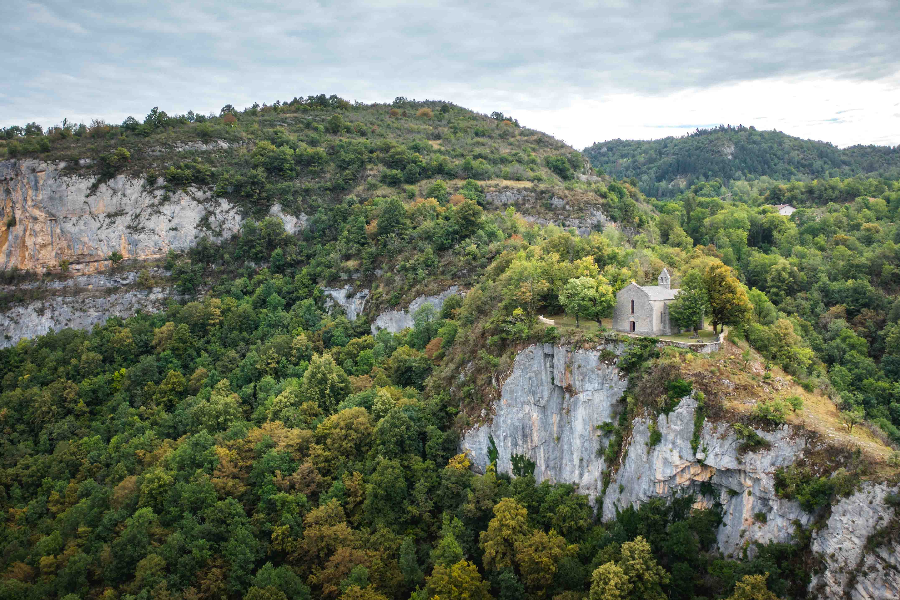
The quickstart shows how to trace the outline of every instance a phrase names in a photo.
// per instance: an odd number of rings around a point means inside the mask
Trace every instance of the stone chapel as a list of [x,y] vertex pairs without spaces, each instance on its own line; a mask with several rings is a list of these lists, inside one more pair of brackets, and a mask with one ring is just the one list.
[[670,323],[668,309],[668,304],[678,295],[679,289],[671,289],[671,279],[668,270],[664,268],[658,278],[658,286],[639,286],[633,281],[618,292],[613,318],[613,326],[615,330],[648,336],[672,335],[682,331]]

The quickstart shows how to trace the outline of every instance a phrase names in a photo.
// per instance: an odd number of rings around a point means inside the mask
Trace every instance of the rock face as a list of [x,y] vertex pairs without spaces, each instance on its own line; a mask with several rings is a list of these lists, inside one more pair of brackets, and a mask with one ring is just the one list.
[[[650,448],[650,418],[635,419],[626,459],[615,474],[603,500],[603,520],[615,519],[615,510],[638,505],[654,497],[664,498],[683,493],[693,493],[705,503],[718,502],[723,509],[723,522],[718,532],[718,548],[727,555],[738,555],[745,542],[785,542],[791,539],[795,520],[806,526],[812,517],[803,511],[797,502],[776,497],[773,474],[777,468],[789,465],[802,455],[804,443],[784,427],[772,433],[757,432],[772,445],[761,452],[738,453],[740,442],[729,424],[704,422],[696,453],[691,446],[697,401],[687,396],[668,415],[662,414],[654,420],[661,435],[660,441]],[[714,490],[712,495],[705,495],[700,486]],[[767,516],[762,521],[755,518],[759,513]]]
[[113,316],[127,318],[139,311],[159,311],[172,294],[172,290],[168,288],[141,289],[130,286],[136,279],[134,272],[123,276],[87,275],[60,281],[19,286],[26,289],[38,286],[55,294],[46,298],[8,307],[0,315],[0,348],[11,346],[19,341],[67,328],[87,330]]
[[398,333],[404,329],[414,327],[414,323],[413,316],[417,310],[427,303],[432,304],[437,312],[440,312],[444,302],[447,298],[459,292],[459,286],[452,286],[445,291],[435,296],[420,296],[411,302],[407,309],[403,311],[388,311],[377,316],[371,327],[372,335],[376,334],[378,331],[383,329],[393,333]]
[[352,286],[348,285],[342,288],[326,288],[322,290],[325,295],[325,302],[326,308],[332,308],[335,304],[343,308],[349,320],[354,321],[364,310],[366,302],[369,296],[369,290],[365,289],[356,292]]
[[[165,255],[170,249],[185,250],[204,234],[216,239],[234,234],[242,221],[236,209],[225,200],[211,198],[209,192],[193,188],[166,196],[162,189],[147,190],[142,180],[119,176],[91,190],[93,178],[65,174],[66,163],[49,163],[33,160],[9,160],[0,162],[0,270],[16,268],[38,270],[55,267],[63,260],[71,261],[73,270],[92,271],[107,266],[106,257],[115,250],[127,258],[151,258]],[[15,225],[7,226],[14,219]]]
[[[520,454],[535,462],[536,479],[575,484],[599,508],[602,520],[614,520],[617,511],[653,499],[691,493],[703,507],[719,503],[724,517],[717,536],[717,547],[727,556],[739,556],[749,543],[790,542],[796,523],[807,527],[814,520],[797,502],[776,497],[773,472],[798,460],[806,450],[805,436],[785,425],[772,432],[757,431],[771,446],[757,452],[739,452],[740,442],[729,423],[705,422],[699,427],[696,450],[692,447],[697,401],[691,396],[682,399],[669,414],[636,418],[626,439],[624,458],[613,472],[609,486],[603,491],[603,472],[608,468],[602,453],[612,435],[603,431],[604,423],[617,423],[628,379],[617,369],[615,357],[623,349],[612,345],[600,350],[580,350],[546,344],[532,346],[520,352],[493,408],[492,421],[468,431],[461,442],[461,450],[469,454],[477,471],[486,469],[492,444],[496,447],[498,472],[512,473],[512,457]],[[878,486],[839,502],[825,528],[815,534],[813,549],[824,556],[826,571],[814,582],[821,597],[840,597],[850,581],[853,598],[896,598],[900,583],[900,539],[865,554],[865,541],[891,518],[894,511],[885,504],[886,489]],[[651,422],[659,432],[659,440],[651,447]],[[866,574],[849,581],[862,564]]]
[[[834,506],[825,527],[813,533],[811,549],[824,561],[825,570],[815,575],[810,587],[813,592],[824,598],[850,598],[857,600],[900,598],[900,525],[897,521],[896,509],[885,502],[889,493],[896,494],[898,490],[883,484],[866,484],[852,496],[843,499]],[[870,546],[870,540],[880,532],[885,538],[883,544]]]
[[302,213],[298,217],[284,213],[281,204],[275,204],[270,208],[269,215],[281,219],[287,232],[293,235],[295,235],[306,228],[308,217]]
[[[523,215],[524,220],[542,225],[554,224],[565,228],[574,227],[579,235],[586,236],[599,227],[616,226],[616,224],[611,220],[597,207],[589,207],[585,213],[577,216],[569,214],[550,219],[527,214]],[[518,207],[527,213],[527,206],[540,203],[534,191],[519,189],[503,189],[496,191],[490,191],[485,194],[486,202],[499,207],[510,205]],[[565,200],[554,195],[546,201],[553,210],[567,212],[571,209]]]
[[533,346],[523,351],[516,357],[512,373],[503,386],[492,423],[469,431],[462,441],[463,449],[472,455],[475,466],[482,471],[488,466],[491,438],[498,449],[498,470],[511,473],[511,457],[516,454],[524,455],[536,463],[535,473],[536,479],[578,484],[581,492],[594,499],[601,494],[604,460],[597,455],[602,453],[601,441],[607,441],[609,436],[601,436],[597,426],[607,422],[614,422],[617,405],[628,383],[615,366],[602,362],[598,352],[577,352],[547,344]]

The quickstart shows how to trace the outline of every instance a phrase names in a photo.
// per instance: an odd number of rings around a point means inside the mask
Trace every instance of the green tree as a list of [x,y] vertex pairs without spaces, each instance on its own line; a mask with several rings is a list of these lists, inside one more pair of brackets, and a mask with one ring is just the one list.
[[848,433],[852,433],[853,427],[863,421],[865,416],[865,412],[863,408],[858,406],[840,412],[840,422],[848,429]]
[[407,496],[407,484],[400,463],[395,460],[387,460],[381,459],[378,464],[366,488],[366,496],[364,506],[364,510],[369,521],[376,524],[395,526],[402,524],[405,520]]
[[766,583],[769,573],[762,575],[747,575],[737,582],[733,593],[727,600],[779,600],[778,596],[768,589]]
[[397,197],[392,197],[382,202],[379,213],[376,232],[379,239],[383,239],[392,234],[402,237],[407,227],[407,218],[405,206]]
[[568,552],[568,547],[564,538],[551,529],[549,534],[541,530],[536,530],[516,546],[516,564],[524,582],[528,588],[540,593],[551,585],[557,572],[558,563]]
[[649,544],[644,537],[639,536],[632,541],[622,544],[620,561],[614,562],[607,562],[593,572],[590,594],[590,600],[666,600],[662,587],[669,583],[670,575],[656,563]]
[[708,304],[708,298],[701,274],[696,271],[691,271],[683,278],[681,288],[674,301],[668,304],[668,308],[671,321],[680,328],[686,329],[697,330],[706,312]]
[[517,549],[528,537],[527,510],[512,498],[505,498],[495,505],[493,511],[495,516],[489,522],[487,530],[480,534],[480,545],[484,552],[483,559],[485,568],[495,570],[515,566]]
[[576,327],[580,327],[580,319],[584,318],[598,320],[609,315],[615,303],[615,297],[611,288],[603,278],[599,280],[591,277],[579,277],[570,280],[566,283],[559,295],[559,302],[567,313],[574,316],[576,320]]
[[448,567],[462,560],[464,556],[462,549],[455,535],[450,531],[446,531],[442,536],[432,552],[431,553],[431,560],[436,565],[441,565]]
[[434,600],[492,600],[489,584],[483,580],[475,565],[465,560],[461,560],[452,566],[436,565],[431,575],[426,582],[428,597]]
[[718,333],[720,325],[740,325],[747,321],[752,313],[752,307],[744,287],[734,275],[731,268],[717,261],[708,265],[704,274],[704,283],[709,304],[710,319],[714,332]]
[[231,392],[230,384],[227,379],[222,379],[211,392],[208,400],[199,402],[193,409],[192,414],[194,420],[199,428],[204,428],[211,433],[225,430],[233,423],[243,418],[240,400],[236,393]]
[[662,567],[657,564],[652,554],[650,545],[641,535],[632,541],[624,543],[621,550],[622,558],[619,564],[632,587],[631,591],[628,597],[634,600],[665,600],[666,597],[661,587],[668,584],[670,577]]
[[630,597],[630,594],[633,587],[624,571],[620,566],[613,562],[609,562],[602,565],[595,570],[592,575],[592,581],[590,589],[590,600],[625,600]]
[[407,585],[411,587],[420,584],[424,579],[424,574],[420,566],[414,539],[406,535],[400,547],[400,553],[399,564],[401,572]]
[[483,209],[471,200],[466,200],[454,209],[452,219],[457,239],[462,240],[471,236],[478,230],[483,213]]
[[352,390],[348,375],[333,359],[329,353],[314,355],[302,378],[300,388],[300,399],[304,402],[314,402],[327,414],[332,414],[339,404],[350,394]]

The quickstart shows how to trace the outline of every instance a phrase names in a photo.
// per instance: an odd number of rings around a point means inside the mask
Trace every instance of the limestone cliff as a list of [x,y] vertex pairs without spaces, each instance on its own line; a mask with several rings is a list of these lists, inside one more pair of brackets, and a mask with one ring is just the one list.
[[564,199],[552,194],[547,195],[528,189],[503,188],[486,192],[486,202],[497,208],[512,206],[521,212],[526,221],[542,225],[552,224],[565,228],[574,228],[579,235],[586,236],[599,228],[618,226],[602,212],[594,197],[592,202],[581,202],[576,205],[572,199]]
[[238,231],[241,219],[237,209],[224,200],[212,198],[208,191],[192,188],[169,193],[159,188],[148,189],[144,180],[118,176],[92,189],[94,178],[78,174],[67,174],[67,163],[50,163],[34,160],[9,160],[0,162],[0,270],[19,269],[43,270],[56,267],[63,260],[70,261],[74,271],[94,271],[109,265],[105,259],[115,250],[127,258],[151,258],[165,255],[171,249],[184,250],[204,234],[217,239]]
[[439,313],[445,300],[451,296],[459,293],[459,286],[452,286],[443,292],[434,296],[419,296],[410,303],[406,310],[394,311],[387,311],[378,315],[371,327],[372,335],[376,334],[378,330],[384,329],[391,333],[397,333],[407,328],[411,328],[415,325],[413,317],[416,311],[426,304],[431,304]]
[[882,484],[868,484],[848,498],[843,499],[834,507],[824,527],[814,532],[811,548],[822,562],[823,570],[814,576],[810,589],[823,598],[849,598],[856,600],[900,598],[900,523],[896,508],[886,505],[890,493],[897,494],[897,490]]
[[[546,344],[529,346],[518,354],[487,423],[466,432],[460,447],[471,456],[475,468],[483,471],[488,465],[492,440],[498,452],[497,469],[510,474],[512,455],[523,455],[535,462],[536,479],[575,484],[599,508],[602,520],[614,519],[617,510],[655,498],[692,493],[701,505],[720,504],[724,518],[717,535],[718,549],[727,555],[737,556],[752,542],[791,541],[796,525],[809,526],[815,516],[805,512],[796,501],[778,498],[774,490],[775,469],[790,465],[815,448],[809,437],[788,425],[770,432],[757,431],[770,444],[762,450],[742,452],[731,424],[706,421],[699,427],[699,442],[694,449],[696,399],[684,397],[669,414],[636,418],[625,441],[622,464],[607,465],[602,451],[611,437],[604,424],[617,422],[628,380],[616,365],[616,355],[623,349],[614,344],[593,351]],[[866,544],[872,533],[892,518],[894,509],[886,504],[887,487],[867,483],[856,496],[839,501],[825,527],[816,532],[812,550],[819,553],[824,571],[812,585],[819,597],[842,597],[845,588],[854,590],[853,598],[890,598],[898,585],[897,540],[874,548]],[[849,572],[861,564],[867,571],[851,579]],[[651,447],[651,422],[661,434]],[[608,468],[612,478],[604,490],[603,474]],[[864,510],[856,506],[862,501],[870,503]]]
[[151,312],[161,310],[173,292],[170,288],[158,287],[146,289],[136,284],[137,274],[132,272],[114,276],[98,274],[77,276],[61,281],[37,282],[16,287],[38,293],[40,298],[3,307],[0,316],[0,348],[11,346],[23,339],[33,338],[47,333],[67,328],[87,330],[115,316],[126,318],[140,311]]
[[341,307],[345,312],[347,317],[350,321],[354,321],[358,316],[362,314],[369,296],[369,289],[364,289],[356,290],[353,286],[349,285],[340,288],[324,288],[323,292],[325,296],[325,305],[328,310],[336,305]]

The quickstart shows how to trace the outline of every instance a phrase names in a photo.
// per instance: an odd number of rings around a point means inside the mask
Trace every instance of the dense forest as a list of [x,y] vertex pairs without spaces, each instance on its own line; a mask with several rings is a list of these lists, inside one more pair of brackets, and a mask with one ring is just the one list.
[[651,141],[619,139],[596,143],[583,151],[594,167],[617,178],[626,179],[634,178],[643,192],[649,196],[671,198],[688,189],[696,183],[718,179],[727,183],[733,180],[811,181],[816,179],[864,177],[900,179],[900,148],[858,145],[842,149],[828,143],[797,138],[778,131],[761,131],[751,127],[729,125],[710,129],[701,129],[682,137],[669,137]]
[[[851,437],[863,429],[900,443],[900,227],[900,183],[873,178],[761,185],[706,182],[659,201],[629,182],[593,176],[579,153],[502,115],[482,116],[449,104],[398,99],[391,105],[357,105],[321,96],[239,111],[225,106],[219,115],[169,117],[155,109],[143,121],[5,130],[5,156],[68,161],[102,181],[122,173],[141,176],[149,187],[207,186],[242,207],[247,217],[239,234],[219,244],[205,239],[183,254],[172,252],[162,264],[179,295],[163,312],[110,320],[88,332],[63,330],[0,351],[0,599],[17,599],[382,598],[583,599],[804,598],[812,567],[808,532],[798,531],[795,543],[759,545],[734,558],[714,549],[721,513],[715,501],[703,508],[689,495],[626,509],[606,524],[573,485],[538,482],[528,457],[518,457],[514,474],[475,473],[457,441],[498,392],[494,374],[507,372],[517,352],[532,342],[599,344],[616,336],[602,326],[616,292],[632,280],[647,284],[666,266],[685,292],[673,314],[690,329],[701,317],[726,330],[737,355],[714,366],[764,364],[760,381],[791,376],[810,397],[838,404]],[[630,341],[617,365],[631,377],[619,421],[608,423],[608,457],[619,459],[632,417],[666,412],[696,386],[710,417],[733,423],[751,449],[764,444],[751,427],[776,427],[803,407],[800,397],[763,398],[752,415],[731,410],[723,393],[690,374],[691,352],[657,350],[653,339]],[[585,194],[619,223],[584,236],[525,218],[511,206],[499,211],[486,202],[486,186],[500,180],[566,195]],[[896,467],[856,454],[845,460],[778,472],[779,493],[821,516],[864,478],[895,477]],[[327,311],[322,289],[349,272],[370,287],[372,308],[396,308],[424,291],[464,286],[438,310],[427,304],[414,313],[415,326],[395,334],[371,330],[370,312],[351,322],[339,307]],[[312,215],[306,230],[291,236],[279,218],[264,217],[273,203]],[[593,329],[542,324],[538,315],[567,315],[595,324]],[[801,208],[788,219],[767,206],[783,201]],[[191,142],[213,148],[182,151]]]

